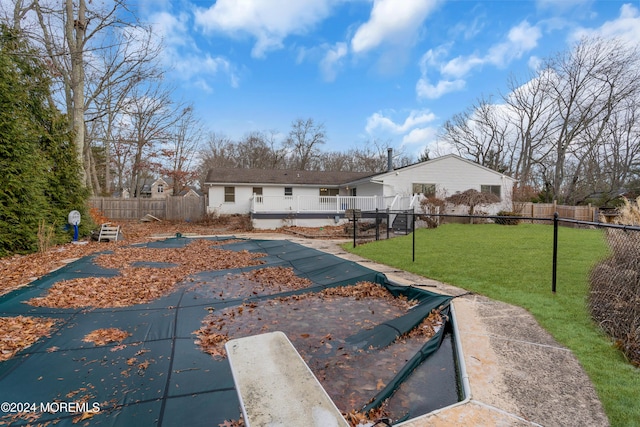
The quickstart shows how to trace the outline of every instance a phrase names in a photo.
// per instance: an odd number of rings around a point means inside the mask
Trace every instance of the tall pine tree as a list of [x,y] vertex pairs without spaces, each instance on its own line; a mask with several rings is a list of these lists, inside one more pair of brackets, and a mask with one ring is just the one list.
[[0,34],[0,257],[14,252],[32,252],[38,249],[38,230],[40,223],[55,228],[54,244],[70,237],[63,229],[68,211],[75,209],[85,213],[86,193],[80,184],[78,177],[78,165],[64,118],[58,110],[50,104],[50,83],[47,70],[37,53],[14,31],[2,25]]

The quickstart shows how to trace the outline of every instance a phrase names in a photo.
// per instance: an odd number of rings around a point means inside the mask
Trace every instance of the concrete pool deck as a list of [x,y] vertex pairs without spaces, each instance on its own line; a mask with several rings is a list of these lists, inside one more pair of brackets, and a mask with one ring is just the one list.
[[526,310],[477,295],[467,294],[465,290],[367,260],[345,251],[339,246],[346,240],[325,240],[300,238],[289,235],[260,233],[233,236],[250,239],[284,239],[353,261],[385,274],[391,281],[399,284],[423,286],[430,291],[458,297],[453,302],[471,394],[466,401],[399,424],[405,427],[456,426],[608,426],[609,422],[590,380],[571,351],[555,341]]

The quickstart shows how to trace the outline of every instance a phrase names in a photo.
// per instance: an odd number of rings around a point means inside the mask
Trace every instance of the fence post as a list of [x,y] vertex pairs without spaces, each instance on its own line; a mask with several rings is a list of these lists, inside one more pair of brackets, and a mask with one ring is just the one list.
[[388,241],[390,237],[390,232],[389,230],[391,226],[390,221],[390,215],[389,208],[387,208],[386,211],[386,237]]
[[356,210],[354,209],[352,210],[353,214],[353,246],[355,249],[356,245],[356,236],[357,232],[356,231],[357,227],[356,218]]
[[412,213],[412,262],[415,262],[415,239],[416,231],[415,227],[416,223],[415,216],[415,206],[414,209]]
[[552,274],[552,291],[555,295],[556,291],[557,275],[557,257],[558,235],[558,214],[559,213],[555,212],[553,222],[554,229],[553,230],[553,251]]

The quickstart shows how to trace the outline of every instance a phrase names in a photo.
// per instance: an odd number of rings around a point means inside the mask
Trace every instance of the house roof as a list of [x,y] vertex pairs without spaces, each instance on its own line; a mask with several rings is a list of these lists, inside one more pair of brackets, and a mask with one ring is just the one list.
[[162,178],[145,178],[140,181],[140,192],[145,193],[150,193],[151,191],[152,186],[155,184],[166,186],[170,185],[168,181]]
[[412,164],[391,170],[371,175],[345,183],[351,185],[360,182],[383,182],[385,177],[390,176],[403,171],[409,171],[414,168],[421,167],[447,159],[455,159],[499,176],[506,178],[515,182],[517,180],[507,175],[481,165],[471,160],[469,160],[454,154],[449,154],[429,160]]
[[202,198],[203,194],[199,189],[191,186],[184,186],[183,189],[178,192],[179,197],[180,196],[184,196],[190,193],[191,192]]
[[302,171],[279,169],[274,170],[260,169],[220,168],[216,168],[208,171],[205,184],[221,184],[225,183],[234,184],[277,184],[300,185],[316,185],[337,186],[351,181],[374,175],[368,172],[312,171]]
[[323,185],[330,186],[349,185],[360,182],[382,182],[385,177],[396,173],[431,164],[446,159],[453,158],[510,180],[517,181],[506,175],[454,154],[450,154],[430,160],[416,163],[388,171],[375,173],[367,172],[314,171],[301,171],[280,169],[274,170],[264,169],[218,168],[209,170],[204,184],[277,184],[302,185]]

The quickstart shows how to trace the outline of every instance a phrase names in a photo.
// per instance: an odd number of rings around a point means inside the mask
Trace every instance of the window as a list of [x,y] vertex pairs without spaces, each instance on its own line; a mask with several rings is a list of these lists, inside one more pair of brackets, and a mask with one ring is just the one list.
[[292,196],[293,192],[293,191],[292,187],[285,187],[284,190],[284,195],[287,196]]
[[235,201],[235,187],[224,187],[224,202],[229,203],[234,203]]
[[339,189],[335,188],[328,188],[330,189],[324,188],[320,188],[320,192],[319,195],[322,196],[337,196],[339,193]]
[[264,202],[263,193],[263,188],[261,187],[253,187],[252,191],[254,203],[262,204]]
[[414,183],[412,184],[413,188],[413,194],[422,194],[426,197],[435,196],[436,194],[436,185],[434,184],[422,183]]
[[159,193],[163,193],[164,192],[164,188],[162,184],[159,184],[157,188],[157,192]]
[[481,192],[484,193],[490,193],[495,195],[501,198],[501,186],[499,185],[481,185]]

